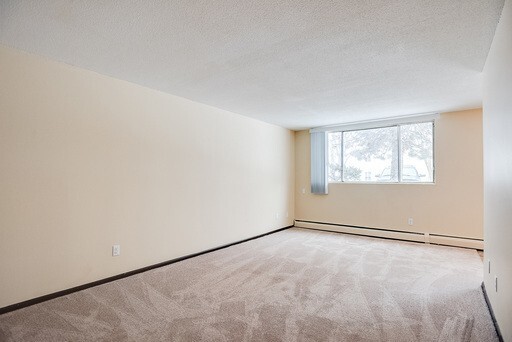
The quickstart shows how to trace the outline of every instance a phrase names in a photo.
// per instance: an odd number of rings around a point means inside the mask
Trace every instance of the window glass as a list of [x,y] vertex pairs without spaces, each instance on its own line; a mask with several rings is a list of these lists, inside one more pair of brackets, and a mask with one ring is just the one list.
[[390,127],[361,130],[343,132],[343,181],[348,182],[398,182],[398,161],[397,126]]
[[424,123],[404,124],[387,127],[328,133],[328,182],[378,182],[391,183],[402,182],[406,183],[423,182],[434,182],[433,142],[434,126],[433,121]]
[[342,132],[332,132],[328,134],[328,156],[329,160],[328,177],[329,182],[341,182],[341,170],[342,166],[341,159],[341,142]]
[[401,177],[401,182],[433,182],[433,122],[419,123],[403,125],[400,126],[402,166]]

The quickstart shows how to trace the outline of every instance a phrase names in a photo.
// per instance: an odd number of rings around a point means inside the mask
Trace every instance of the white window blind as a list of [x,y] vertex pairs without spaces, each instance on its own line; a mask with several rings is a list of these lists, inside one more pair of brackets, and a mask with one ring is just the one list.
[[327,164],[327,132],[314,132],[310,134],[311,148],[311,192],[314,194],[328,194]]

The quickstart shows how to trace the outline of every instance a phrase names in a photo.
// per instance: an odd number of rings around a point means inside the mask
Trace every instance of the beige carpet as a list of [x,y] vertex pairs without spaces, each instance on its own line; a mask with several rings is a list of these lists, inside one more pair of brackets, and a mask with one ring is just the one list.
[[0,341],[498,341],[480,286],[482,279],[482,262],[476,251],[463,249],[377,239],[294,228],[117,281],[59,298],[0,316]]

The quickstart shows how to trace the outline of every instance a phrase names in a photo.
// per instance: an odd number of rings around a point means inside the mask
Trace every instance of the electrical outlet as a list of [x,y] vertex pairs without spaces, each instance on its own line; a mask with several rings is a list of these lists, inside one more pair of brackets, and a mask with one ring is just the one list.
[[120,246],[121,245],[116,244],[112,246],[112,256],[119,256],[121,251]]
[[305,194],[306,193],[306,189],[304,188],[302,188],[302,194]]
[[413,224],[413,218],[409,218],[408,221],[408,225],[412,226]]
[[275,216],[276,219],[279,219],[279,213],[276,213]]

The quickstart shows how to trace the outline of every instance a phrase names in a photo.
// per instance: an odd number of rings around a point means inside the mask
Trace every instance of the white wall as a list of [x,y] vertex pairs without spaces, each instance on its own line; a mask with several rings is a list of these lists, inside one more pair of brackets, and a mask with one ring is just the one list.
[[[0,46],[0,307],[253,236],[292,224],[294,215],[294,133],[285,129],[211,107]],[[111,257],[112,243],[121,243],[121,257]]]
[[[505,341],[512,341],[512,0],[506,0],[500,22],[497,28],[484,71],[484,113],[483,117],[484,129],[484,226],[485,248],[485,265],[491,261],[491,273],[485,266],[484,275],[485,285],[499,325]],[[498,292],[495,291],[494,277],[498,276]]]

